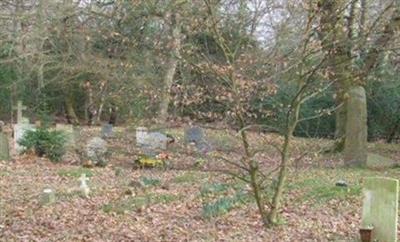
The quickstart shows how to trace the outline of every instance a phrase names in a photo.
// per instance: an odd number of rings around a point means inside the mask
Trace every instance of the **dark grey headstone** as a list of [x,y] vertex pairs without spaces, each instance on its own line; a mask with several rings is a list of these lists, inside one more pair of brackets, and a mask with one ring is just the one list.
[[184,138],[184,142],[187,144],[194,144],[197,150],[201,152],[202,153],[207,153],[211,151],[213,149],[211,145],[208,141],[204,134],[204,133],[203,129],[197,126],[195,126],[185,129]]
[[198,126],[195,126],[185,129],[184,138],[185,143],[194,143],[196,144],[204,141],[204,134],[203,130],[199,127]]
[[95,137],[91,139],[87,142],[86,149],[86,155],[95,165],[104,166],[108,163],[107,160],[108,151],[107,142],[101,138],[99,137]]
[[102,128],[101,132],[101,136],[104,138],[109,138],[113,137],[113,125],[111,124],[105,124]]
[[148,133],[146,138],[145,139],[145,145],[147,145],[147,147],[153,150],[157,150],[158,149],[162,150],[166,150],[169,139],[167,136],[161,133],[157,132],[150,132],[152,133]]

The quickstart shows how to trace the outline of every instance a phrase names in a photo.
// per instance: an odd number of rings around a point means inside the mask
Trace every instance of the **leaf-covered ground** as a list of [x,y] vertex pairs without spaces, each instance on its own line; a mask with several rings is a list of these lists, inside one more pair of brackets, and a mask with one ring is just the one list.
[[[174,168],[164,169],[148,169],[138,170],[130,167],[130,160],[117,151],[136,152],[123,147],[122,141],[116,139],[110,142],[115,152],[110,165],[104,168],[95,168],[89,169],[67,163],[53,164],[46,160],[30,156],[19,157],[13,162],[0,162],[0,241],[7,241],[351,241],[357,239],[360,220],[363,177],[376,175],[400,178],[400,169],[392,169],[383,171],[349,170],[330,165],[336,161],[334,157],[318,157],[313,153],[302,156],[301,165],[291,167],[281,215],[281,225],[264,230],[246,185],[228,176],[212,170],[215,160],[210,160],[205,156],[199,156],[179,147],[171,148],[171,162]],[[214,145],[220,147],[219,153],[233,159],[240,151],[235,150],[237,144],[227,136],[213,137]],[[78,178],[81,173],[86,173],[90,180],[91,193],[89,198],[82,198],[75,188],[79,185]],[[57,198],[55,204],[45,205],[41,204],[41,195],[44,188],[54,189]],[[317,142],[298,139],[294,149],[300,155],[303,150],[314,149]],[[398,156],[399,146],[388,147],[381,145],[379,149],[374,146],[371,148],[377,151],[386,148],[384,153],[394,158]],[[335,187],[337,180],[345,180],[350,185],[346,188]],[[267,153],[260,155],[261,159],[266,155],[266,161],[275,159]],[[261,137],[253,136],[254,142]],[[175,134],[181,131],[170,131]]]

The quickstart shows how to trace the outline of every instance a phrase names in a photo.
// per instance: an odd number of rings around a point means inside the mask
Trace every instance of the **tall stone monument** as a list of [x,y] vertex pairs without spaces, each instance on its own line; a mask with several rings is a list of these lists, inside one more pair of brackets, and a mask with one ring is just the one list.
[[351,88],[348,93],[349,97],[346,104],[347,108],[346,135],[344,153],[344,160],[346,166],[366,166],[367,162],[367,107],[365,89],[360,86]]

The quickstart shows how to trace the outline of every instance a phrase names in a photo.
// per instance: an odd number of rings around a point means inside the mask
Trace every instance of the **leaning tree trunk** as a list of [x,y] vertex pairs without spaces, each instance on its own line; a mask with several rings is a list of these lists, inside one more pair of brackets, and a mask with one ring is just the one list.
[[173,83],[176,70],[178,64],[178,60],[180,55],[181,41],[181,34],[179,21],[177,21],[178,15],[176,14],[171,14],[171,26],[172,30],[171,35],[172,35],[171,46],[171,52],[167,62],[167,66],[165,75],[163,81],[163,88],[161,98],[159,113],[159,118],[158,116],[160,122],[165,122],[168,117],[168,109],[170,102],[171,97],[170,96],[170,89]]

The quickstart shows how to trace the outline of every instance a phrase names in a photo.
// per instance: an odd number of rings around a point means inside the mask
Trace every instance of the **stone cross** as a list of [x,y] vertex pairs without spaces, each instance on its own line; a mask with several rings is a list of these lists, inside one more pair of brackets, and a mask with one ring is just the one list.
[[24,106],[23,105],[22,101],[19,100],[16,107],[13,107],[13,110],[17,110],[17,123],[19,124],[23,123],[23,116],[22,112],[28,107]]
[[362,229],[371,228],[372,230],[372,241],[384,241],[393,242],[397,241],[397,231],[398,209],[398,195],[399,183],[397,179],[386,178],[382,177],[370,177],[365,179],[363,192],[364,196],[362,214],[362,219],[361,223]]

